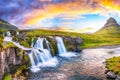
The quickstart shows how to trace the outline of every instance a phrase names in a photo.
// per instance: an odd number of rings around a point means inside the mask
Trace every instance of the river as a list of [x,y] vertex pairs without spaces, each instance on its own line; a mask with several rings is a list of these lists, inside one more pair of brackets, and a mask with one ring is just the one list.
[[53,68],[42,68],[40,72],[36,73],[30,73],[29,78],[28,76],[28,80],[106,80],[105,69],[106,71],[105,64],[105,60],[112,57],[116,56],[120,56],[120,48],[111,48],[107,47],[109,48],[100,48],[88,49],[84,49],[80,54],[79,52],[77,57],[69,58],[56,57],[59,59],[59,65],[57,67]]

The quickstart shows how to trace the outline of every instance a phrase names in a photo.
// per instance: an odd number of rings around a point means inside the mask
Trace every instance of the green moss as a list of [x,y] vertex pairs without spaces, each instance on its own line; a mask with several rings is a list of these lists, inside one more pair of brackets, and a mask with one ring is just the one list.
[[3,76],[3,80],[12,80],[12,78],[11,74],[6,74]]
[[28,66],[29,64],[30,66],[30,62],[28,54],[24,54],[24,59]]
[[114,72],[118,74],[120,74],[120,57],[114,57],[106,60],[106,65],[107,69]]
[[30,61],[28,55],[24,52],[22,50],[22,54],[24,54],[23,59],[24,62],[25,60],[25,64],[23,61],[24,64],[22,65],[14,66],[11,71],[13,72],[11,72],[12,74],[15,78],[20,76],[27,77],[23,74],[26,72],[28,72],[28,68],[30,65]]
[[23,50],[21,49],[19,49],[19,54],[18,52],[17,56],[22,56],[23,52]]
[[15,71],[14,76],[15,78],[22,74],[24,70],[25,71],[28,67],[28,65],[24,65],[20,66],[17,66]]
[[46,39],[50,42],[51,46],[51,50],[54,56],[55,55],[58,53],[57,45],[56,41],[55,41],[52,39],[48,37]]
[[2,47],[5,49],[11,47],[17,47],[11,42],[5,42],[7,43],[2,43]]
[[21,41],[20,44],[25,47],[30,47],[29,43],[25,41]]

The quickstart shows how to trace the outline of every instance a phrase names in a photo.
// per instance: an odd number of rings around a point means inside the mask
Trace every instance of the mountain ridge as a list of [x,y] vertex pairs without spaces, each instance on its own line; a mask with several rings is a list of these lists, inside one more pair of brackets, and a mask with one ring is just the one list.
[[19,29],[15,26],[6,21],[2,19],[0,19],[0,29],[11,30],[16,30]]

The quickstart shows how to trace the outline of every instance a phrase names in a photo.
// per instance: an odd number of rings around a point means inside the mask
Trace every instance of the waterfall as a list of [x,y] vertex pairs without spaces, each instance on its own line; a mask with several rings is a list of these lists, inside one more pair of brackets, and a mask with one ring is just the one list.
[[50,45],[49,41],[45,38],[45,43],[46,41],[47,48],[49,51],[50,52],[51,52]]
[[7,31],[6,34],[7,37],[10,37],[11,35],[10,31]]
[[4,38],[4,41],[9,42],[13,41],[12,40],[11,34],[9,30],[8,32],[7,30],[6,35]]
[[34,45],[34,38],[32,38],[31,47],[35,46]]
[[16,35],[19,35],[19,32],[17,30]]
[[33,52],[31,51],[32,52],[28,52],[28,54],[30,61],[31,65],[30,69],[33,73],[34,72],[40,71],[40,68],[36,66],[33,56]]
[[38,41],[37,39],[36,43],[34,47],[38,49],[45,49],[43,43],[45,39],[45,43],[46,45],[48,50],[50,51],[50,45],[49,41],[45,38],[38,38]]
[[45,38],[42,38],[38,37],[38,41],[37,39],[35,46],[33,47],[39,49],[44,49],[43,43],[44,39]]
[[[29,57],[31,61],[31,67],[30,69],[33,73],[34,71],[35,73],[37,69],[36,70],[36,66],[38,68],[39,67],[55,67],[57,65],[58,61],[56,57],[52,57],[51,53],[50,52],[50,45],[49,41],[45,38],[38,38],[38,39],[35,44],[35,46],[33,46],[34,42],[33,44],[34,39],[32,39],[31,47],[33,47],[32,51],[30,52],[32,53],[28,53]],[[45,43],[47,47],[47,49],[45,49],[43,44],[44,42],[45,39]],[[35,67],[35,70],[35,71],[34,70]],[[38,70],[39,72],[39,69]]]
[[[55,67],[58,63],[58,62],[57,58],[52,56],[51,53],[51,47],[49,41],[45,38],[41,38],[39,37],[34,46],[34,40],[32,37],[31,46],[33,48],[27,48],[23,46],[16,42],[14,42],[12,41],[12,37],[6,37],[5,36],[4,41],[9,41],[16,45],[18,47],[22,49],[23,50],[25,50],[29,52],[27,53],[30,59],[31,65],[30,69],[33,73],[34,72],[40,71],[40,67]],[[66,48],[63,41],[62,37],[55,37],[55,38],[57,42],[57,46],[59,54],[59,56],[66,57],[72,57],[76,56],[76,53],[72,52],[67,52]]]
[[57,45],[59,54],[59,56],[66,57],[75,57],[76,55],[76,53],[71,52],[67,52],[66,48],[63,41],[62,37],[55,37],[56,41],[57,41]]
[[[37,65],[39,66],[43,66],[44,63],[52,59],[53,58],[50,53],[47,49],[41,49],[43,50],[37,49],[35,49],[34,52],[35,55],[37,60]],[[48,66],[49,66],[49,65],[48,64]]]
[[57,45],[59,54],[63,54],[68,52],[67,51],[63,42],[63,41],[62,37],[55,37],[56,41],[57,41]]

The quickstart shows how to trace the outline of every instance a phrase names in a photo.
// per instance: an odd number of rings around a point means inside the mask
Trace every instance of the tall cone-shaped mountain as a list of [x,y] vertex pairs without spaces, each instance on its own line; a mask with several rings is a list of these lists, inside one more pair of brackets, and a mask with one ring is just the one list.
[[96,32],[95,33],[95,34],[99,34],[108,35],[108,34],[110,35],[113,34],[111,35],[116,34],[120,33],[120,26],[114,18],[110,17],[102,28]]

